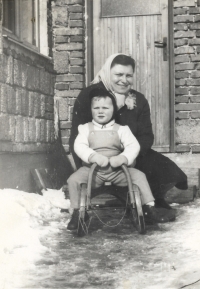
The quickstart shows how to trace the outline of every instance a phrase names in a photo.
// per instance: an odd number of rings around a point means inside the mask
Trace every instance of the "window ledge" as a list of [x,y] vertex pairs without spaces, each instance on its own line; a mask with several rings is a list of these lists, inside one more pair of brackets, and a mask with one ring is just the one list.
[[38,52],[37,48],[34,49],[33,47],[26,45],[21,41],[6,34],[3,34],[3,38],[13,43],[18,45],[19,46],[20,46],[25,49],[32,52],[33,53],[34,53],[39,56],[47,59],[51,61],[52,61],[52,57],[50,57],[40,53],[41,52]]

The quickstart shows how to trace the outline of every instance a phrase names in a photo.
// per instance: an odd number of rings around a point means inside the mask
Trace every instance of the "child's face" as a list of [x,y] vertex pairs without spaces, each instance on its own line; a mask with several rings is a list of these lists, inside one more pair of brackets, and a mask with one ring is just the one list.
[[108,123],[111,119],[113,115],[114,109],[112,101],[110,97],[94,97],[92,100],[91,106],[92,116],[95,122],[102,124]]

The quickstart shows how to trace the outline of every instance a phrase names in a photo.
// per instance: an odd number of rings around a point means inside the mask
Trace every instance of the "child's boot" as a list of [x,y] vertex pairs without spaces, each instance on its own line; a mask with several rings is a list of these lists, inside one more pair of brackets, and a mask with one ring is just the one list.
[[143,208],[144,217],[146,222],[148,223],[148,221],[158,223],[163,223],[167,222],[174,221],[176,217],[176,212],[174,209],[168,210],[170,209],[161,208],[157,208],[153,206],[144,205]]
[[68,224],[67,229],[70,230],[76,230],[78,228],[79,214],[79,209],[74,209],[72,214],[70,222]]
[[[79,209],[74,209],[70,222],[68,224],[67,229],[70,230],[74,230],[78,229],[79,215]],[[89,216],[87,212],[87,210],[85,213],[84,222],[87,222],[89,220]]]

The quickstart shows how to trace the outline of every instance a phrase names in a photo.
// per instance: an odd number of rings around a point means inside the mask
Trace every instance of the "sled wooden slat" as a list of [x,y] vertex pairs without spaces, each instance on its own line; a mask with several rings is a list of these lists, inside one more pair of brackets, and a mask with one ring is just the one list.
[[45,191],[47,188],[53,188],[53,185],[50,177],[48,173],[48,170],[44,168],[35,168],[37,169],[32,169],[30,170],[31,174],[32,177],[36,188],[36,191],[41,194],[41,192],[44,188]]

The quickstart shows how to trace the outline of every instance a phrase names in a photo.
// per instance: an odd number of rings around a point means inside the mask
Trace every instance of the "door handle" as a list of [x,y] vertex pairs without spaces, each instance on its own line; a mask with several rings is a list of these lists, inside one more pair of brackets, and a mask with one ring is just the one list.
[[163,48],[163,61],[167,61],[167,37],[163,37],[163,41],[155,41],[154,44],[155,42],[155,47],[159,48]]
[[166,47],[167,43],[166,45],[166,42],[158,41],[153,42],[155,43],[155,47],[162,48]]

